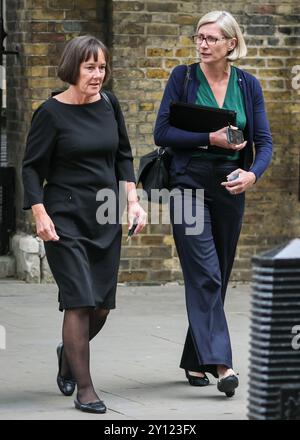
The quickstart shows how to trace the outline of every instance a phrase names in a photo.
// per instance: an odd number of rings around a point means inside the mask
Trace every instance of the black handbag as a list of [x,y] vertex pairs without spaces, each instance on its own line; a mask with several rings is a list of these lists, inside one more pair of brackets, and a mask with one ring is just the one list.
[[[162,193],[160,198],[158,192],[164,189],[169,189],[169,169],[172,158],[172,154],[170,148],[162,147],[160,146],[155,150],[141,157],[138,172],[137,184],[141,183],[149,201],[160,203],[165,203],[168,201],[168,197]],[[190,66],[187,67],[183,90],[183,100],[187,101],[187,89],[190,76]]]
[[140,158],[140,162],[138,174],[137,183],[142,183],[143,190],[146,192],[148,200],[153,202],[160,203],[164,203],[168,200],[163,196],[159,197],[158,191],[162,190],[165,188],[167,189],[169,185],[169,168],[172,157],[166,148],[158,147],[157,149],[145,155]]

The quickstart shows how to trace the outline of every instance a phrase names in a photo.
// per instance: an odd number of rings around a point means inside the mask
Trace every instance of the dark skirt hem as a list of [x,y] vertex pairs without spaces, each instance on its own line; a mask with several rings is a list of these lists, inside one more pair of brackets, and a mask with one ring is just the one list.
[[69,305],[65,306],[63,304],[59,303],[59,311],[63,312],[65,310],[69,310],[79,308],[100,308],[107,309],[111,310],[116,308],[116,304],[108,304],[104,303],[88,304]]

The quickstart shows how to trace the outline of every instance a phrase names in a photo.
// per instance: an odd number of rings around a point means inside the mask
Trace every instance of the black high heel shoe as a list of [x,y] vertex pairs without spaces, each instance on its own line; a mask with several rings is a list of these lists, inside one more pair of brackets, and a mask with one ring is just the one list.
[[190,375],[188,370],[185,370],[186,377],[188,380],[190,385],[193,386],[197,386],[201,387],[209,385],[209,380],[205,373],[203,373],[205,377],[201,377],[195,376]]
[[225,393],[227,397],[233,397],[235,393],[235,388],[237,388],[239,384],[238,376],[234,375],[229,375],[229,376],[219,379],[217,383],[217,388],[220,392],[224,392]]
[[107,409],[103,401],[100,400],[96,402],[88,403],[84,404],[80,402],[77,395],[76,399],[74,400],[75,408],[80,410],[84,412],[94,413],[101,414],[105,413]]
[[61,392],[66,396],[71,396],[74,392],[76,384],[76,382],[72,377],[68,378],[64,378],[61,374],[62,357],[63,351],[63,344],[62,342],[58,345],[57,349],[58,365],[57,384]]

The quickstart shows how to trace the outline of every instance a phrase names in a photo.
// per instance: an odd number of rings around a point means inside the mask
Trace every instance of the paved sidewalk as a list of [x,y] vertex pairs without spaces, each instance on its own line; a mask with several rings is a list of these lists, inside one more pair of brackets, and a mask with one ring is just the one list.
[[231,284],[228,291],[226,310],[231,336],[235,368],[239,373],[240,385],[235,396],[230,399],[216,389],[216,379],[209,375],[212,384],[206,388],[189,387],[182,370],[178,368],[187,326],[183,287],[178,285],[127,287],[119,286],[117,309],[112,311],[105,327],[92,343],[91,357],[92,375],[96,389],[109,408],[105,415],[86,414],[74,409],[73,398],[61,395],[56,384],[57,365],[56,346],[60,340],[62,316],[57,307],[57,287],[52,284],[44,285],[28,284],[17,281],[0,281],[0,325],[6,329],[6,350],[0,349],[0,419],[75,419],[128,420],[164,420],[247,419],[247,391],[246,387],[248,371],[249,308],[250,288],[248,284]]

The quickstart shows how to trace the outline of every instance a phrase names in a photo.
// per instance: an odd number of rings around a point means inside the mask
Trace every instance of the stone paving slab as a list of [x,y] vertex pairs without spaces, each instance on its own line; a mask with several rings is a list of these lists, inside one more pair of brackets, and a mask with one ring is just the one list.
[[104,328],[91,344],[91,368],[95,387],[109,408],[105,415],[86,414],[74,409],[73,398],[61,395],[56,384],[57,365],[56,346],[60,339],[63,314],[57,308],[57,287],[52,284],[29,284],[12,280],[1,280],[0,285],[0,325],[6,329],[6,350],[0,349],[0,419],[69,419],[134,420],[196,420],[247,419],[247,391],[249,327],[249,310],[250,288],[248,284],[230,284],[225,307],[231,334],[235,369],[239,372],[240,385],[235,396],[230,399],[216,389],[216,379],[209,375],[211,383],[208,387],[200,388],[189,386],[179,365],[187,325],[183,287],[178,285],[129,287],[119,285],[118,290],[117,310],[112,311]]

